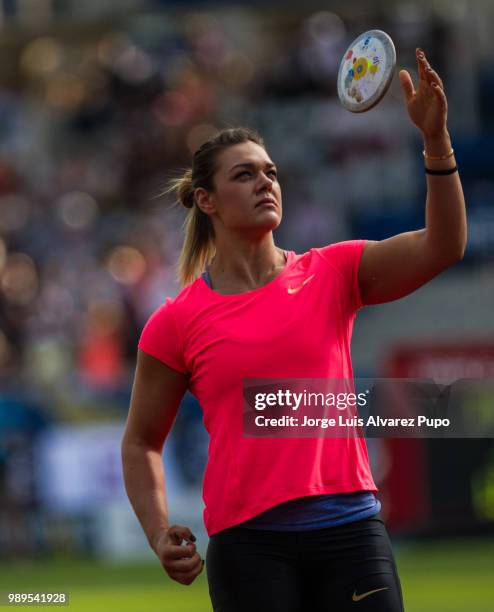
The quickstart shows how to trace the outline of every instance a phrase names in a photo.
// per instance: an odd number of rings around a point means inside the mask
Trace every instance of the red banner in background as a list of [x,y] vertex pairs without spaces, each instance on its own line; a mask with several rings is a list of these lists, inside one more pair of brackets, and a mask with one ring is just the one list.
[[448,344],[408,345],[395,348],[385,363],[383,376],[387,377],[426,378],[431,378],[439,382],[450,382],[464,378],[494,378],[494,340],[488,344]]
[[[481,450],[484,445],[487,452],[492,446],[492,440],[438,440],[390,438],[381,440],[388,465],[384,479],[379,484],[385,517],[390,531],[400,532],[454,528],[459,525],[469,527],[477,521],[472,498],[472,482],[473,472],[486,457],[486,452],[476,453],[472,460],[471,446]],[[388,378],[410,378],[433,379],[436,383],[449,384],[461,378],[494,378],[494,340],[490,343],[451,343],[397,346],[389,355],[379,375]]]

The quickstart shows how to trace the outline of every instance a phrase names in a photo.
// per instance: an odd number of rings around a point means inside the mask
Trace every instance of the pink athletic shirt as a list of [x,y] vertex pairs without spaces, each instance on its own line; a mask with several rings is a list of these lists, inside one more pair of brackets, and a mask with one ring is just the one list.
[[[289,251],[285,268],[277,277],[262,287],[239,294],[223,295],[216,292],[200,277],[180,291],[174,299],[169,298],[152,315],[144,327],[138,347],[177,371],[190,375],[189,388],[202,407],[204,423],[210,437],[207,465],[203,484],[204,522],[209,535],[245,521],[280,503],[303,496],[377,490],[370,471],[365,438],[243,438],[243,378],[353,378],[350,350],[351,333],[356,312],[362,305],[358,284],[358,271],[365,240],[338,242],[300,254]],[[287,291],[304,283],[297,292]]]

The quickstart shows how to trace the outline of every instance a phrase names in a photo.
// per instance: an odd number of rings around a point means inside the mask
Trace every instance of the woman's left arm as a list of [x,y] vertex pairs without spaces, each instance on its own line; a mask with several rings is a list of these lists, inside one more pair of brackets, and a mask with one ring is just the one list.
[[[464,196],[458,172],[446,175],[427,174],[426,227],[420,230],[403,233],[381,241],[368,241],[364,249],[359,270],[359,285],[363,304],[381,303],[394,300],[409,294],[430,280],[450,265],[462,259],[467,239],[467,228]],[[417,48],[417,56],[419,76],[419,86],[416,92],[410,74],[405,70],[401,70],[399,75],[409,115],[414,124],[421,130],[424,141],[426,167],[431,170],[448,170],[455,167],[456,163],[452,150],[450,137],[447,128],[447,102],[442,82],[439,76],[430,66],[422,51]],[[440,160],[432,160],[427,157],[447,157]]]

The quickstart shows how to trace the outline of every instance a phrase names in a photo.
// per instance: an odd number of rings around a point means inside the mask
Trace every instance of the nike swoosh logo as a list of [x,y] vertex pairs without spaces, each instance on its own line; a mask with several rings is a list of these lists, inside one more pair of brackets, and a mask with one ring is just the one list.
[[305,279],[301,284],[296,287],[288,287],[287,290],[289,294],[293,294],[296,293],[302,289],[315,275],[316,274],[312,274],[312,275]]
[[384,587],[376,589],[360,594],[359,596],[355,591],[352,596],[352,601],[357,602],[374,593],[385,590],[389,589],[389,587]]

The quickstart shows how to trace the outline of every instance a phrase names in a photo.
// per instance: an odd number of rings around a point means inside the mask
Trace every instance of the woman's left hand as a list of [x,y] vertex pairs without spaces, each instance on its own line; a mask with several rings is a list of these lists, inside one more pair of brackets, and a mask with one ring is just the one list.
[[418,89],[415,90],[411,77],[408,71],[402,69],[399,73],[400,82],[404,93],[407,109],[412,122],[420,129],[426,138],[433,138],[442,134],[446,131],[447,113],[447,101],[442,81],[438,74],[431,68],[422,50],[417,48],[416,53],[418,65],[419,83]]

